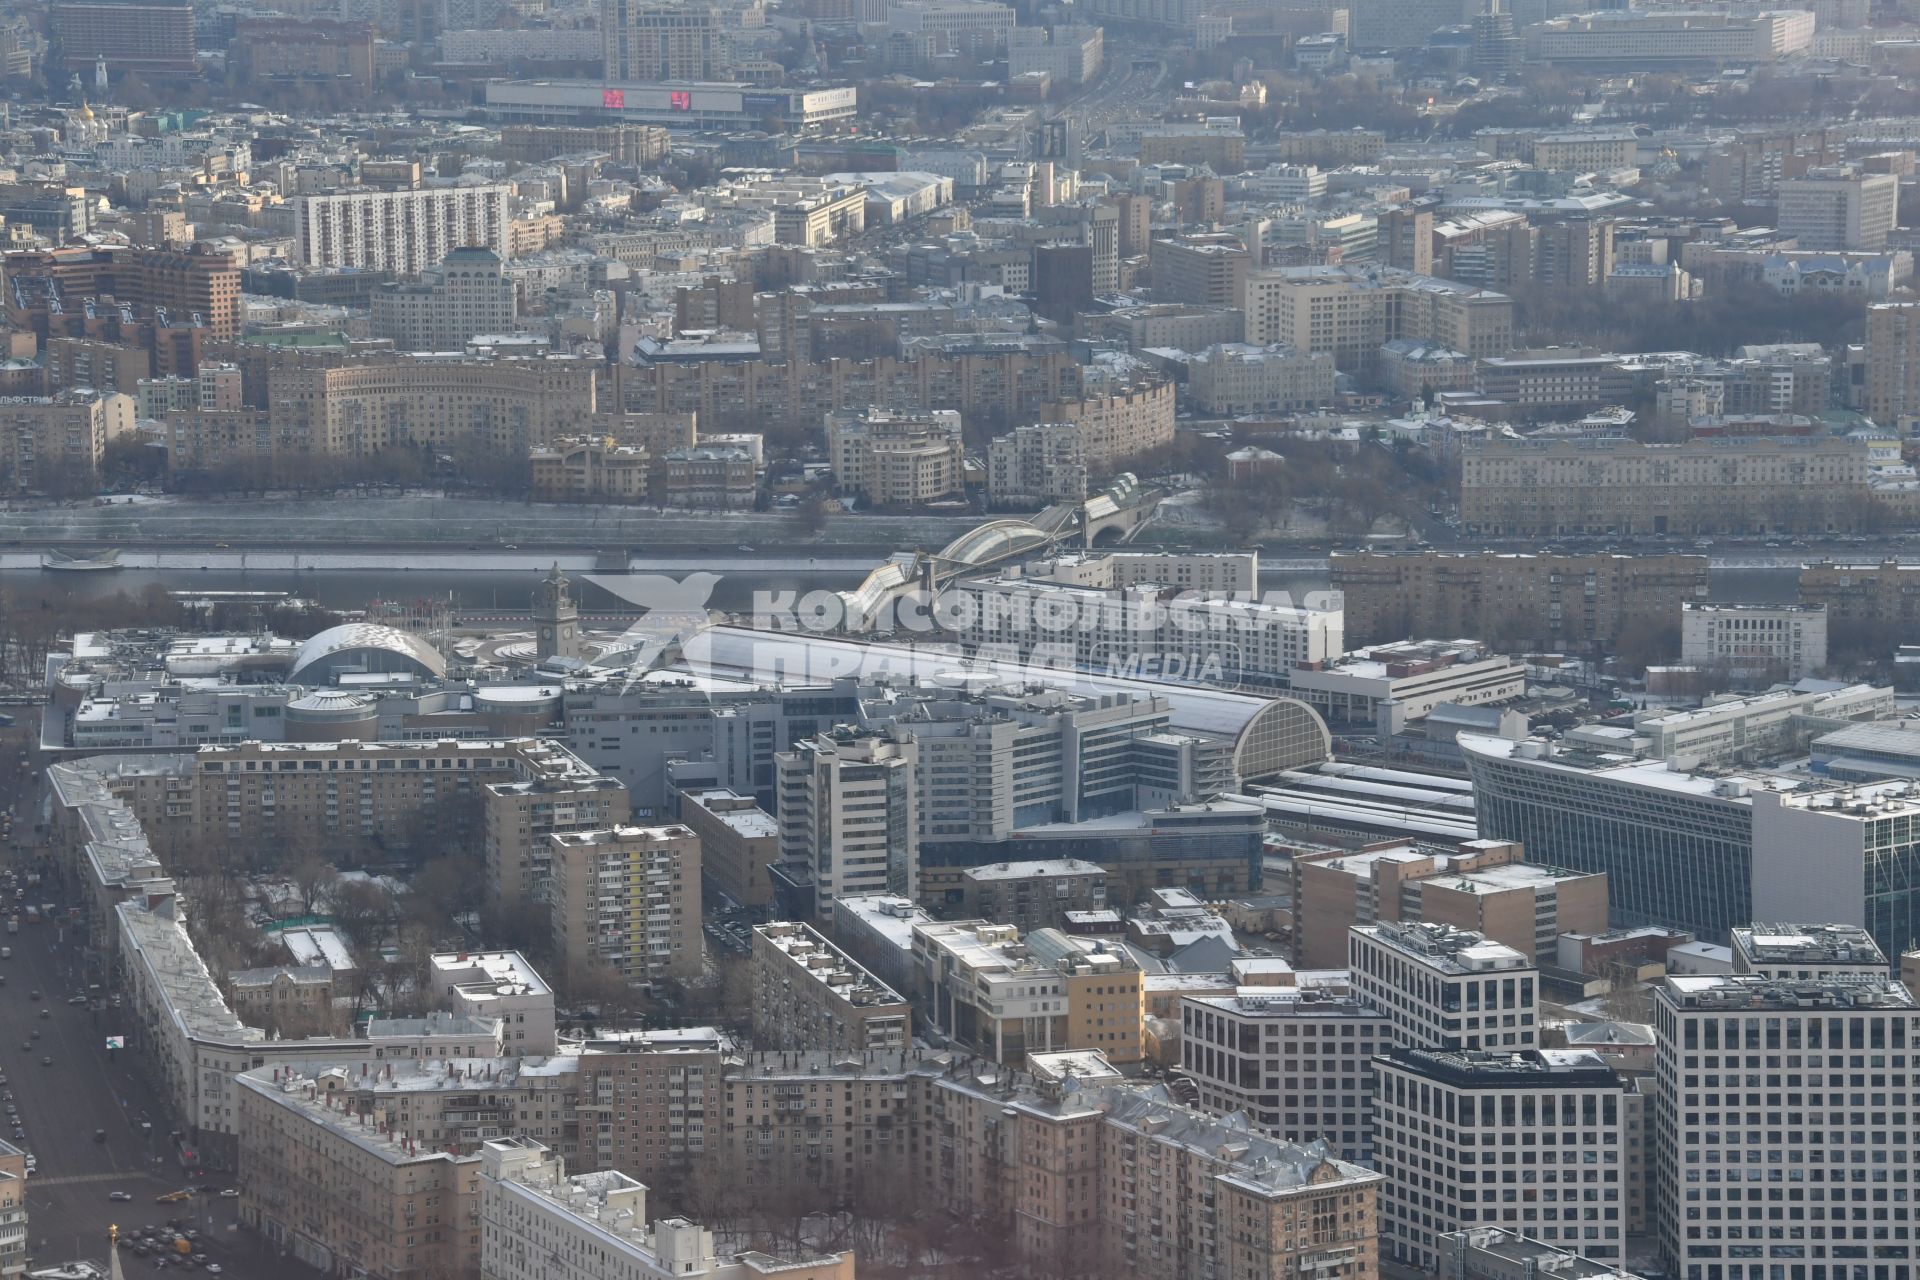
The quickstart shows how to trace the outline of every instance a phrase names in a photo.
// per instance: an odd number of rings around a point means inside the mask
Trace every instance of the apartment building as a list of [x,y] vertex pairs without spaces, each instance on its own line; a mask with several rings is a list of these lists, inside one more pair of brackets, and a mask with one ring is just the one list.
[[1801,602],[1826,608],[1830,636],[1906,636],[1915,634],[1914,627],[1920,627],[1920,567],[1889,558],[1879,562],[1820,561],[1803,565],[1799,575]]
[[555,832],[548,837],[551,853],[550,916],[554,951],[567,981],[575,981],[600,967],[611,969],[632,985],[699,978],[704,968],[704,936],[701,926],[701,840],[684,825],[642,826],[617,825],[595,830]]
[[670,449],[660,456],[658,471],[657,499],[665,506],[697,510],[741,510],[753,508],[758,496],[760,468],[755,452],[744,448],[713,445]]
[[773,902],[773,889],[770,868],[780,857],[779,824],[773,816],[760,808],[753,797],[740,795],[727,788],[686,790],[679,795],[679,817],[702,841],[702,880],[734,902],[748,908],[764,908]]
[[1254,265],[1254,256],[1240,238],[1225,232],[1155,238],[1149,242],[1148,253],[1155,300],[1220,308],[1240,307],[1247,279]]
[[1827,614],[1824,605],[1775,605],[1687,601],[1681,603],[1681,663],[1723,673],[1736,681],[1796,681],[1817,674],[1827,666]]
[[1865,339],[1865,393],[1863,409],[1877,423],[1895,427],[1905,415],[1920,414],[1920,303],[1884,302],[1868,306]]
[[567,154],[583,152],[606,153],[614,165],[646,167],[656,164],[669,154],[669,132],[664,129],[640,124],[594,124],[590,125],[505,125],[500,131],[500,152],[502,159],[515,164],[533,164]]
[[1158,671],[1170,678],[1227,685],[1252,684],[1286,688],[1295,670],[1336,660],[1342,648],[1342,615],[1337,611],[1238,599],[1202,598],[1202,590],[1165,582],[1116,587],[1081,585],[1075,573],[1030,578],[1022,566],[1002,576],[961,579],[949,589],[969,605],[952,611],[952,626],[969,649],[1042,663],[1067,663],[1081,670],[1112,674]]
[[[1473,1051],[1397,1048],[1376,1059],[1375,1163],[1385,1177],[1381,1197],[1382,1245],[1396,1261],[1430,1270],[1438,1264],[1441,1235],[1496,1224],[1589,1259],[1625,1261],[1629,1175],[1627,1112],[1641,1101],[1597,1054],[1580,1050]],[[1517,1146],[1532,1158],[1524,1169],[1505,1165]]]
[[370,1113],[340,1107],[350,1081],[347,1069],[322,1069],[315,1077],[276,1068],[242,1072],[236,1079],[239,1108],[241,1222],[278,1249],[327,1274],[363,1273],[401,1280],[420,1280],[443,1273],[468,1274],[479,1264],[481,1229],[478,1198],[479,1155],[454,1155],[437,1143],[427,1145],[396,1125],[370,1123]]
[[[1724,1276],[1752,1280],[1755,1248],[1792,1250],[1802,1264],[1835,1274],[1912,1231],[1913,1206],[1895,1196],[1886,1204],[1868,1208],[1869,1182],[1898,1181],[1900,1156],[1911,1150],[1910,1112],[1866,1109],[1872,1096],[1905,1096],[1915,1085],[1908,1048],[1917,1023],[1913,996],[1895,979],[1847,974],[1805,981],[1754,975],[1669,977],[1655,992],[1656,1070],[1653,1176],[1648,1196],[1654,1211],[1653,1233],[1670,1275],[1705,1280],[1717,1266]],[[1768,1164],[1778,1163],[1804,1215],[1791,1239],[1772,1244],[1772,1208],[1759,1198],[1735,1198],[1742,1163],[1763,1149]],[[1790,1063],[1785,1109],[1766,1081],[1767,1060],[1782,1053]],[[1869,1053],[1882,1064],[1874,1074],[1889,1095],[1863,1094],[1851,1073]]]
[[1135,1062],[1142,1056],[1142,981],[1140,965],[1125,950],[1095,939],[1072,937],[1050,928],[1022,936],[1012,927],[973,921],[915,927],[913,940],[914,1000],[924,1019],[950,1039],[998,1062],[1017,1066],[1031,1053],[1094,1048],[1112,1061]]
[[750,957],[753,993],[753,1040],[760,1050],[800,1050],[859,1054],[874,1049],[903,1049],[911,1046],[911,1013],[905,998],[864,969],[807,923],[776,922],[755,926]]
[[484,1280],[521,1280],[536,1270],[545,1280],[673,1280],[691,1275],[706,1280],[854,1280],[855,1264],[852,1252],[790,1260],[756,1252],[717,1255],[712,1232],[680,1217],[648,1222],[646,1186],[616,1169],[567,1176],[563,1161],[537,1140],[517,1137],[490,1140],[482,1148],[479,1184],[479,1217],[484,1229],[477,1274]]
[[99,468],[109,442],[132,435],[134,400],[123,393],[68,389],[50,397],[0,396],[0,466],[17,492],[68,495],[94,492],[99,486]]
[[1538,968],[1514,948],[1448,925],[1379,923],[1349,929],[1349,964],[1356,993],[1391,1019],[1397,1044],[1413,1047],[1510,1053],[1537,1047]]
[[1777,225],[1782,235],[1794,237],[1801,249],[1820,251],[1881,252],[1898,221],[1899,178],[1895,174],[1864,172],[1851,167],[1817,166],[1808,169],[1802,176],[1780,180],[1777,192]]
[[1419,552],[1412,554],[1335,551],[1329,561],[1331,588],[1341,593],[1347,637],[1354,644],[1379,644],[1407,637],[1446,635],[1483,636],[1503,651],[1610,653],[1627,628],[1667,624],[1683,604],[1704,600],[1709,590],[1706,555],[1648,555]]
[[1303,968],[1337,968],[1347,963],[1349,927],[1383,921],[1436,923],[1479,933],[1522,954],[1528,961],[1553,960],[1560,933],[1597,933],[1606,930],[1608,917],[1607,876],[1528,864],[1519,843],[1473,839],[1452,847],[1428,843],[1386,842],[1350,851],[1298,852],[1292,862],[1292,898],[1296,905],[1293,962]]
[[1336,372],[1334,359],[1330,354],[1305,352],[1281,345],[1263,347],[1236,343],[1216,345],[1189,357],[1187,365],[1189,395],[1194,406],[1206,412],[1235,417],[1264,413],[1294,413],[1318,407],[1333,401]]
[[522,457],[531,446],[575,435],[595,411],[595,382],[599,359],[565,357],[528,358],[423,354],[353,357],[337,365],[288,364],[273,368],[267,376],[267,400],[275,455],[365,456],[408,444],[446,450],[474,448]]
[[477,1018],[497,1019],[502,1026],[502,1043],[509,1054],[541,1055],[553,1053],[556,1046],[554,993],[543,978],[519,952],[439,953],[429,958],[429,975],[436,997],[445,1000],[454,1012]]
[[1329,353],[1341,370],[1365,372],[1381,344],[1397,338],[1421,339],[1476,358],[1502,355],[1512,347],[1512,302],[1507,295],[1388,267],[1342,266],[1288,268],[1255,272],[1248,277],[1243,303],[1246,342],[1262,346],[1280,344],[1310,353]]
[[400,277],[417,276],[461,247],[485,247],[502,259],[510,256],[508,239],[511,187],[501,183],[392,190],[344,189],[292,198],[294,254],[301,264],[312,267],[351,267],[390,272]]
[[1176,416],[1176,386],[1167,379],[1144,377],[1126,384],[1094,390],[1083,396],[1051,400],[1040,409],[1039,420],[1078,424],[1086,467],[1103,473],[1120,467],[1133,458],[1173,442]]
[[1064,928],[1069,912],[1104,910],[1108,904],[1108,872],[1101,865],[1076,859],[1044,861],[1001,862],[969,868],[962,873],[963,888],[958,914],[1012,926],[1023,934],[1044,928]]
[[793,750],[774,754],[782,874],[806,877],[823,912],[837,896],[895,893],[911,897],[917,893],[915,743],[885,734],[863,732],[841,727],[794,744]]
[[334,1032],[336,1020],[333,1004],[335,986],[333,969],[324,965],[279,965],[230,972],[226,976],[230,1003],[236,1015],[248,1024],[284,1035],[324,1034]]
[[827,448],[836,487],[844,493],[854,494],[870,504],[888,507],[915,507],[960,494],[964,487],[964,456],[960,413],[940,409],[921,414],[901,414],[880,408],[830,414],[826,421]]
[[0,1276],[17,1277],[25,1273],[28,1258],[29,1216],[26,1194],[28,1177],[26,1152],[10,1143],[0,1142]]
[[995,503],[1018,503],[1043,506],[1058,502],[1080,502],[1088,496],[1088,469],[1079,426],[1073,423],[1035,423],[1019,426],[991,441],[988,448],[988,491]]
[[160,310],[179,317],[192,317],[205,328],[209,340],[228,343],[241,335],[241,269],[232,256],[199,246],[188,249],[112,246],[77,246],[57,244],[51,249],[14,251],[4,255],[8,320],[17,327],[31,328],[43,339],[49,336],[50,310],[80,311],[85,300],[106,298],[150,312]]
[[1570,534],[1680,535],[1845,532],[1860,528],[1869,508],[1869,451],[1865,442],[1838,438],[1716,437],[1671,444],[1649,444],[1623,439],[1539,440],[1489,440],[1471,445],[1461,459],[1461,522],[1468,531],[1523,536],[1564,536]]
[[831,927],[836,943],[857,963],[894,991],[908,994],[912,988],[912,963],[913,927],[934,922],[935,918],[921,903],[899,896],[876,895],[860,897],[844,897],[835,901]]
[[728,80],[729,45],[720,10],[711,4],[668,5],[645,0],[601,0],[604,80],[617,84],[646,83],[713,83]]
[[1243,1114],[1270,1136],[1290,1142],[1324,1141],[1344,1159],[1371,1165],[1373,1145],[1374,1056],[1392,1047],[1392,1026],[1385,1014],[1358,996],[1342,974],[1302,972],[1293,983],[1278,985],[1238,985],[1234,993],[1189,995],[1179,998],[1181,1067],[1198,1088],[1198,1106],[1216,1115]]
[[394,282],[379,286],[371,296],[372,337],[391,340],[400,352],[463,352],[474,336],[513,333],[517,319],[517,285],[505,275],[501,257],[485,246],[454,249],[439,264],[428,268],[417,282]]
[[599,830],[624,821],[631,809],[625,786],[616,779],[603,776],[560,746],[549,752],[544,742],[511,780],[483,782],[480,792],[489,900],[502,906],[548,902],[553,853],[550,836],[561,833]]

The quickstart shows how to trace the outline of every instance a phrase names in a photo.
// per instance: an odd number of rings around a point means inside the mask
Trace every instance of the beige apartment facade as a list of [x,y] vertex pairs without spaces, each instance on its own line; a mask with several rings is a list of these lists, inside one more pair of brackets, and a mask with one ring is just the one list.
[[1874,507],[1868,486],[1869,452],[1866,442],[1841,439],[1714,438],[1675,444],[1646,444],[1631,440],[1486,441],[1468,449],[1462,457],[1461,522],[1468,533],[1559,537],[1572,534],[1674,535],[1850,532],[1865,526]]
[[1417,552],[1410,554],[1336,551],[1330,559],[1330,586],[1342,595],[1348,643],[1377,644],[1417,636],[1481,636],[1505,651],[1527,650],[1609,652],[1628,627],[1645,624],[1666,625],[1683,604],[1705,598],[1710,590],[1706,555],[1663,554],[1653,555]]
[[1306,352],[1329,352],[1343,371],[1365,372],[1383,343],[1400,338],[1423,340],[1479,359],[1503,354],[1513,346],[1512,300],[1505,294],[1391,268],[1338,266],[1289,268],[1255,272],[1246,281],[1244,300],[1246,342],[1256,345],[1282,344]]
[[1086,468],[1101,472],[1117,467],[1140,455],[1173,442],[1175,429],[1176,399],[1174,383],[1164,380],[1147,380],[1083,397],[1051,403],[1042,411],[1042,420],[1077,424]]
[[911,1046],[911,1013],[906,1001],[805,922],[772,922],[754,927],[750,956],[754,1041],[761,1049],[806,1050],[860,1053],[874,1049],[903,1049]]
[[455,1156],[368,1121],[369,1117],[337,1108],[348,1082],[343,1069],[314,1079],[287,1072],[246,1072],[239,1076],[240,1221],[274,1247],[327,1274],[380,1276],[385,1280],[435,1280],[472,1274],[479,1261],[478,1155]]
[[551,835],[550,913],[553,945],[566,981],[575,981],[604,966],[632,983],[695,979],[703,972],[704,951],[700,909],[701,840],[689,827],[676,824],[660,826],[619,826]]

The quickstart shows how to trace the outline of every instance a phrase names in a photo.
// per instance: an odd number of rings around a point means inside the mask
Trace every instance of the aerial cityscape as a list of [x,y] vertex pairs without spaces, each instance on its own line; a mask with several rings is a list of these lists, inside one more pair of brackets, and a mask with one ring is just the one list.
[[150,1270],[285,1280],[1920,1280],[1920,0],[5,0],[0,27],[0,1280],[118,1280]]

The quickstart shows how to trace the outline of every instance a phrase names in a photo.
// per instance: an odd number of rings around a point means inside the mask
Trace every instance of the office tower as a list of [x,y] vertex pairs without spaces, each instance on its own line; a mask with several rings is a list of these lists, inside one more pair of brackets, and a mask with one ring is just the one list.
[[1533,1048],[1537,1045],[1538,969],[1516,950],[1475,933],[1443,925],[1384,923],[1352,927],[1349,932],[1349,966],[1355,991],[1390,1018],[1397,1044],[1420,1048],[1514,1052]]
[[1375,1165],[1386,1177],[1381,1197],[1382,1245],[1396,1260],[1431,1271],[1438,1261],[1439,1235],[1494,1223],[1592,1259],[1624,1260],[1629,1147],[1627,1110],[1640,1104],[1612,1068],[1588,1051],[1462,1052],[1405,1047],[1376,1059]]
[[605,80],[613,83],[710,82],[726,79],[727,43],[718,8],[694,3],[659,3],[654,0],[602,0],[602,33]]
[[1844,167],[1809,168],[1805,176],[1783,180],[1778,186],[1778,230],[1794,237],[1802,249],[1881,252],[1898,219],[1899,177],[1885,173],[1867,173]]
[[842,727],[796,743],[791,751],[775,753],[782,874],[811,884],[820,911],[826,911],[837,896],[888,893],[915,896],[918,878],[913,767],[918,751],[912,739]]

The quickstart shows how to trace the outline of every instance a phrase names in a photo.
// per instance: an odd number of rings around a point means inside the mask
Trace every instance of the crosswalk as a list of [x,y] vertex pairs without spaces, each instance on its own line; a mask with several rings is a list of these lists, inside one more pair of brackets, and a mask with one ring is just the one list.
[[108,1172],[50,1177],[35,1176],[30,1183],[34,1188],[115,1181],[123,1181],[129,1178],[148,1176],[138,1171],[131,1170],[124,1172]]

